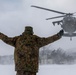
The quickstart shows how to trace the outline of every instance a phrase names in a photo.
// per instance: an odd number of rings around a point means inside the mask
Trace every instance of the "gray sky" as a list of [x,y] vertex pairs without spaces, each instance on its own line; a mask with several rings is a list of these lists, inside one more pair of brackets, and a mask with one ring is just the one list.
[[[54,20],[56,19],[47,21],[44,19],[55,16],[59,16],[61,14],[54,13],[52,12],[39,9],[37,9],[30,6],[32,5],[36,5],[38,6],[47,8],[63,12],[67,13],[69,12],[71,13],[76,12],[76,8],[75,10],[76,4],[76,0],[0,0],[0,32],[4,33],[5,34],[10,37],[13,37],[19,35],[24,31],[24,27],[28,25],[33,27],[34,29],[34,34],[35,34],[41,37],[46,37],[51,36],[55,34],[61,30],[61,27],[57,25],[55,26],[52,25],[52,21],[56,21]],[[59,48],[60,47],[64,49],[76,48],[75,46],[76,38],[76,37],[73,37],[71,42],[70,39],[70,38],[66,37],[62,37],[61,39],[49,45],[55,48]],[[0,55],[7,54],[5,55],[9,54],[13,54],[14,50],[13,50],[14,48],[13,47],[8,45],[4,43],[0,40]],[[60,20],[63,18],[59,19]]]

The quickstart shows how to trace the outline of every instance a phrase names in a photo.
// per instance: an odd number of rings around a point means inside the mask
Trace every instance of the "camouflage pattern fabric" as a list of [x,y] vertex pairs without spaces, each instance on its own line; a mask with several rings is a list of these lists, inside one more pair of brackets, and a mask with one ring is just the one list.
[[36,73],[35,72],[31,72],[21,71],[17,71],[17,74],[15,75],[36,75]]
[[6,43],[10,45],[15,47],[14,55],[15,65],[15,70],[18,71],[22,71],[26,72],[24,71],[31,72],[38,72],[38,67],[39,53],[39,48],[49,44],[61,38],[61,37],[58,36],[58,34],[56,34],[52,36],[46,38],[35,36],[37,35],[26,35],[28,34],[24,35],[22,33],[22,35],[14,37],[9,37],[5,35],[2,33],[0,33],[0,39],[4,41]]

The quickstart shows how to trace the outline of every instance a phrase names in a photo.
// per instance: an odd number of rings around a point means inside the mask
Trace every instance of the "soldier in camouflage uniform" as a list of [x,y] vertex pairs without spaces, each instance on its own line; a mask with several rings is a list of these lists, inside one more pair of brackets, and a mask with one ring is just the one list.
[[33,35],[33,28],[31,26],[27,26],[26,25],[25,30],[22,34],[23,35],[18,36],[11,38],[13,37],[9,37],[7,36],[2,33],[0,33],[0,39],[6,43],[10,45],[15,47],[14,55],[15,67],[16,72],[17,70],[17,75],[36,75],[36,74],[38,71],[38,67],[39,53],[39,48],[49,44],[59,39],[60,39],[63,34],[63,30],[62,30],[58,33],[52,36],[45,38],[42,37],[42,38],[35,35]]

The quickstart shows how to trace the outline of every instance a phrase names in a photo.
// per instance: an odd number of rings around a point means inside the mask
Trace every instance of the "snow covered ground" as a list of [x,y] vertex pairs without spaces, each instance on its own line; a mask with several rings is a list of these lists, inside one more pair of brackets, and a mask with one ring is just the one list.
[[[39,71],[37,75],[76,75],[76,65],[40,65],[39,67]],[[16,72],[14,70],[14,65],[0,65],[0,75],[16,75]]]

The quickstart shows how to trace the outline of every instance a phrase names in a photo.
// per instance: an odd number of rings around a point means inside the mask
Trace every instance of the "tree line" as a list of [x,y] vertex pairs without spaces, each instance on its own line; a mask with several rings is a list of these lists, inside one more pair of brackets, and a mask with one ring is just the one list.
[[44,48],[40,50],[39,61],[40,64],[71,64],[75,63],[76,58],[75,54],[74,56],[69,54],[70,53],[66,53],[66,51],[65,51],[60,48],[56,49],[58,50],[53,49],[53,50],[45,48]]
[[[64,50],[60,48],[56,49],[51,49],[50,47],[50,49],[47,47],[42,47],[39,52],[39,64],[74,64],[76,60],[76,52],[73,54],[66,53],[66,51],[64,51]],[[4,64],[2,65],[7,64],[14,64],[14,56],[12,55],[6,55],[4,56],[0,56],[0,64]]]

